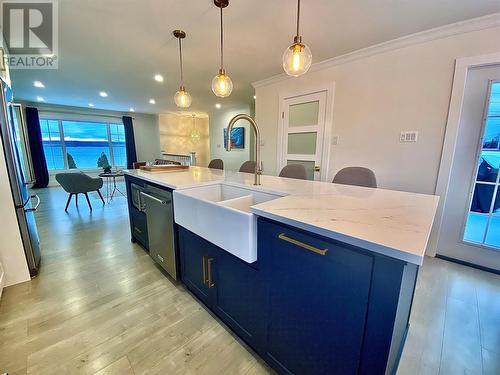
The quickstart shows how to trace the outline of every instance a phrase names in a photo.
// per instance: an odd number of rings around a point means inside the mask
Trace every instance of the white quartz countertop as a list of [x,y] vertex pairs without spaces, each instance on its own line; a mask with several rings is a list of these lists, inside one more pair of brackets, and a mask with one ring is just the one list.
[[172,189],[182,189],[217,183],[223,183],[283,195],[283,197],[255,205],[251,209],[254,214],[274,220],[356,246],[415,264],[422,265],[439,198],[435,196],[382,189],[376,189],[313,181],[300,180],[263,175],[261,180],[262,186],[253,186],[253,174],[225,171],[191,166],[189,170],[165,172],[148,172],[140,170],[125,171],[126,174]]

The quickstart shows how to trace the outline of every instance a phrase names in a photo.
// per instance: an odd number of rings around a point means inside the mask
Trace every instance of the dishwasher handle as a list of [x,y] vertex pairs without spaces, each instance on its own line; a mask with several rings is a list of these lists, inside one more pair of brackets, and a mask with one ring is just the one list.
[[144,198],[150,199],[160,204],[170,204],[171,202],[171,200],[169,199],[160,199],[152,195],[142,192],[140,192],[141,196],[146,197]]

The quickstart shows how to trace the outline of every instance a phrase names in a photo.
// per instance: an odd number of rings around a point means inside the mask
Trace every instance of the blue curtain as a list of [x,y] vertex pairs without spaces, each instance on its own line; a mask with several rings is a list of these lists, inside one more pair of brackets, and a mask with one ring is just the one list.
[[127,169],[133,169],[133,163],[137,161],[137,156],[136,151],[134,134],[133,125],[133,121],[131,117],[127,116],[123,116],[122,120],[123,122],[125,134],[126,149],[127,159]]
[[46,188],[49,182],[49,175],[45,156],[43,148],[42,137],[40,126],[38,111],[36,108],[26,107],[25,111],[26,115],[26,123],[31,154],[36,182],[33,186],[35,188]]

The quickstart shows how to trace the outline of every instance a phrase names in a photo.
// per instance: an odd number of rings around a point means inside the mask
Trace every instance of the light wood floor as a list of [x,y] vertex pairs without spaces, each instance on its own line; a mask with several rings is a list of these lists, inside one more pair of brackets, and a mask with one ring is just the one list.
[[[96,196],[91,197],[95,210],[90,214],[85,201],[81,196],[79,210],[72,204],[68,212],[64,214],[65,194],[59,187],[36,191],[43,199],[37,218],[43,250],[41,274],[32,281],[5,289],[0,304],[0,373],[19,374],[192,374],[265,374],[270,372],[267,366],[215,319],[180,285],[165,277],[140,247],[130,242],[127,208],[125,198],[117,198],[104,208]],[[500,277],[435,259],[428,258],[421,270],[411,320],[411,327],[398,374],[500,374]]]

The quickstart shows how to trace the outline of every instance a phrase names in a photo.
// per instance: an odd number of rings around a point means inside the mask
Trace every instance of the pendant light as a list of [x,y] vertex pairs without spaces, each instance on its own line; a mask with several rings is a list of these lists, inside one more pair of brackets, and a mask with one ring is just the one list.
[[180,68],[180,86],[179,91],[176,92],[174,99],[176,106],[182,108],[188,108],[191,104],[192,100],[190,94],[186,90],[184,86],[183,75],[182,47],[181,40],[186,37],[186,33],[181,30],[174,30],[173,35],[178,39],[179,43]]
[[220,36],[221,58],[221,63],[219,71],[212,81],[212,90],[216,96],[224,98],[229,96],[232,92],[233,86],[232,82],[230,78],[226,73],[224,68],[223,53],[223,9],[229,5],[229,0],[214,0],[214,4],[220,9]]
[[193,127],[190,135],[191,137],[192,142],[196,144],[200,139],[200,134],[196,127],[196,115],[194,114],[192,114]]
[[284,71],[289,75],[297,77],[306,73],[310,68],[312,60],[312,54],[310,48],[306,44],[302,43],[302,38],[299,32],[300,10],[300,0],[298,0],[297,16],[296,35],[293,44],[288,47],[285,51],[282,58]]

